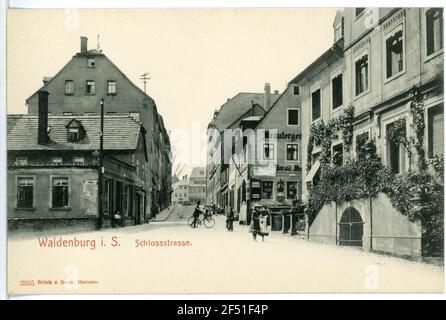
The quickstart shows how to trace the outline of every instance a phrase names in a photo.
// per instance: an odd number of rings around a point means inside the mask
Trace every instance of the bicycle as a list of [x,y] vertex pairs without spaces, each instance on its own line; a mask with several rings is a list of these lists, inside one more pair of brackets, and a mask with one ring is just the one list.
[[[211,228],[215,226],[215,220],[212,215],[212,213],[203,212],[203,218],[199,219],[201,215],[198,216],[196,220],[195,227],[197,227],[202,224],[207,228]],[[195,220],[194,216],[190,216],[188,220],[188,225],[192,228],[194,228],[194,220]]]

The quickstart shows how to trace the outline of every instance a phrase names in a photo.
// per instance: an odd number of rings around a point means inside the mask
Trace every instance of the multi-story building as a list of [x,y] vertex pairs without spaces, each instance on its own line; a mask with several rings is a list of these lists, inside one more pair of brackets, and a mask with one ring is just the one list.
[[[443,8],[347,8],[337,13],[334,24],[334,44],[291,82],[300,87],[302,110],[302,152],[312,152],[302,157],[302,165],[305,178],[302,185],[302,196],[305,201],[309,199],[310,186],[317,183],[321,165],[321,146],[309,141],[312,126],[329,123],[350,108],[354,109],[352,147],[345,148],[341,132],[330,143],[329,161],[335,166],[359,159],[363,156],[363,146],[366,141],[372,141],[376,147],[376,153],[384,165],[390,167],[395,174],[403,174],[414,168],[414,150],[407,149],[404,145],[388,139],[396,124],[403,125],[404,137],[410,137],[415,135],[410,106],[415,91],[423,101],[425,123],[424,135],[426,159],[432,158],[437,154],[443,154],[443,73],[444,67],[443,44]],[[377,199],[359,199],[345,203],[338,203],[324,206],[309,227],[309,237],[314,240],[332,243],[362,246],[366,250],[375,250],[408,255],[420,255],[422,234],[419,221],[411,221],[404,215],[396,210],[385,195],[381,194]]]
[[192,169],[189,181],[189,201],[192,203],[197,203],[198,200],[202,204],[206,203],[206,167],[196,167]]
[[[141,122],[147,132],[148,161],[143,164],[144,179],[146,194],[143,200],[147,218],[151,216],[168,205],[171,188],[169,180],[171,176],[170,151],[170,144],[168,135],[161,117],[158,113],[155,101],[129,80],[125,74],[101,51],[95,49],[87,50],[87,38],[81,36],[81,43],[80,52],[75,54],[69,62],[53,77],[45,77],[43,86],[39,90],[49,91],[50,99],[48,110],[52,115],[57,114],[65,115],[78,114],[100,114],[100,101],[104,98],[105,113],[109,115],[124,113],[128,113]],[[37,114],[38,104],[38,96],[37,91],[26,100],[29,114]]]
[[230,206],[235,209],[234,197],[230,198],[230,191],[228,188],[230,165],[232,161],[232,147],[233,131],[239,129],[241,120],[250,116],[258,116],[263,115],[276,100],[279,96],[279,92],[270,93],[270,84],[265,84],[265,93],[248,93],[242,92],[230,99],[215,112],[212,121],[208,124],[207,161],[206,171],[207,179],[207,193],[206,202],[217,206],[221,208],[227,208]]
[[186,175],[180,180],[174,184],[173,188],[172,203],[175,204],[186,205],[190,204],[189,195],[189,188],[190,182]]
[[[83,227],[92,229],[97,226],[99,216],[98,203],[99,152],[100,117],[95,115],[48,115],[47,110],[48,92],[39,92],[38,115],[8,115],[7,128],[8,152],[8,188],[7,192],[8,202],[8,224],[11,229],[25,226],[36,229],[43,229],[49,227]],[[103,227],[109,226],[114,215],[119,212],[122,220],[117,222],[122,225],[132,225],[145,222],[143,200],[146,193],[143,167],[148,155],[146,146],[145,131],[142,125],[129,115],[106,115],[104,119],[103,176],[103,196],[102,200],[104,216]]]

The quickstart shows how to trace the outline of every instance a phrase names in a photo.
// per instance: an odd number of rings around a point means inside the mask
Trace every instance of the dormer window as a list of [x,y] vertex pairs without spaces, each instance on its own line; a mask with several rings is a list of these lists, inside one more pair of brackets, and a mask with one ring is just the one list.
[[88,58],[87,61],[87,66],[90,68],[94,68],[95,66],[95,59],[93,58]]
[[84,132],[83,127],[80,121],[74,119],[66,126],[67,130],[67,142],[71,142],[74,143],[78,142],[83,139]]
[[71,142],[76,142],[80,140],[79,137],[79,128],[69,128],[68,131],[68,141]]

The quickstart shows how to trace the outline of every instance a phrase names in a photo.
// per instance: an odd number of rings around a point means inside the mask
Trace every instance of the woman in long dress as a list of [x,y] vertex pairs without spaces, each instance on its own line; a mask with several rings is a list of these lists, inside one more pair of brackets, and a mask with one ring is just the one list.
[[268,214],[267,209],[264,209],[261,213],[259,217],[259,222],[260,230],[258,234],[259,235],[262,237],[262,241],[264,241],[264,237],[269,235],[269,229],[267,224],[267,220]]
[[259,206],[255,206],[253,211],[252,216],[250,227],[250,232],[252,233],[254,242],[255,241],[257,241],[257,234],[260,234],[260,217]]

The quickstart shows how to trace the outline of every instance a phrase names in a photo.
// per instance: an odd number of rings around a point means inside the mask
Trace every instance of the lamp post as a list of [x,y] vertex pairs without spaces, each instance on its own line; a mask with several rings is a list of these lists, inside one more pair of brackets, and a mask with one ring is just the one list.
[[99,135],[100,141],[99,150],[98,173],[98,224],[97,228],[100,230],[103,225],[103,141],[104,119],[104,99],[101,99],[100,106],[101,106],[100,121],[100,131]]

